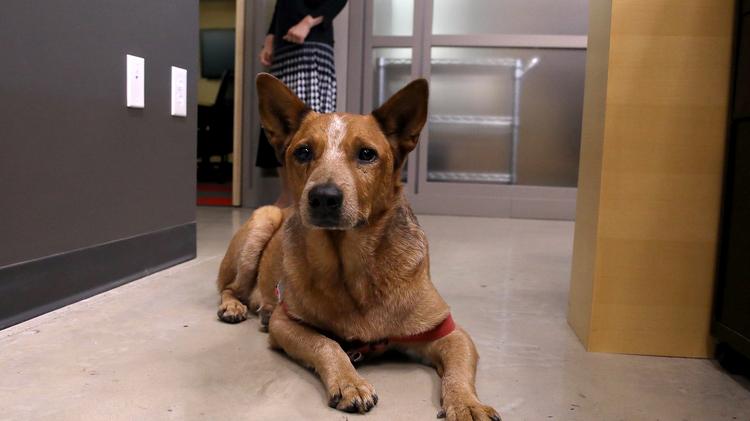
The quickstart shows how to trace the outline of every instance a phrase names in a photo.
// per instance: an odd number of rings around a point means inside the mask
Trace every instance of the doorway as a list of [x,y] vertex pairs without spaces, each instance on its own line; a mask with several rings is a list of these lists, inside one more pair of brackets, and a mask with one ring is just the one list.
[[240,206],[240,154],[241,145],[238,139],[241,132],[241,118],[235,118],[242,113],[241,95],[235,95],[241,88],[243,58],[241,53],[244,35],[244,0],[200,0],[200,31],[199,35],[200,53],[200,72],[198,84],[198,134],[196,160],[197,194],[197,204],[211,206]]

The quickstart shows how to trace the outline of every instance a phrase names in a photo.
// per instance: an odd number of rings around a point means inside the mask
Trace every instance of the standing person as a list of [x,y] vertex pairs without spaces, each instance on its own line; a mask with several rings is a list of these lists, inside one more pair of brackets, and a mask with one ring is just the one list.
[[[336,108],[336,80],[333,43],[333,20],[345,5],[347,0],[277,0],[270,26],[264,41],[264,45],[259,57],[262,64],[270,68],[270,72],[284,83],[314,111],[323,113],[334,112]],[[265,135],[265,132],[261,130],[256,166],[267,169],[282,167]],[[290,202],[283,169],[278,169],[283,191],[275,203],[279,207],[289,206]]]

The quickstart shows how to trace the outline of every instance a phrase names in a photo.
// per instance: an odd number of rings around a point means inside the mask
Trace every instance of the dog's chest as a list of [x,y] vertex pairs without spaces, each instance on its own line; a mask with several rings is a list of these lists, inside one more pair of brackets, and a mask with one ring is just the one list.
[[399,326],[407,315],[407,310],[392,293],[398,291],[390,291],[382,288],[381,280],[374,277],[372,273],[362,273],[345,277],[343,271],[338,274],[311,273],[303,282],[295,282],[288,287],[289,305],[296,316],[306,323],[322,330],[330,332],[346,340],[355,340],[370,341],[393,335],[400,331]]
[[288,307],[305,322],[319,329],[328,331],[344,339],[370,341],[413,332],[413,315],[424,289],[420,287],[429,275],[426,258],[426,250],[421,236],[399,235],[404,229],[391,227],[389,236],[382,236],[375,242],[372,237],[352,233],[338,235],[321,232],[308,232],[306,236],[291,236],[285,247],[284,263],[288,286]]

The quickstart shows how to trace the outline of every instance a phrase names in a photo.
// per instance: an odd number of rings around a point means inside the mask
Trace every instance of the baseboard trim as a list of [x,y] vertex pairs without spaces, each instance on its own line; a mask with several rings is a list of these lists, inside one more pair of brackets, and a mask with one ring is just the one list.
[[100,293],[194,258],[196,254],[196,223],[190,223],[148,233],[0,268],[0,330],[5,328]]

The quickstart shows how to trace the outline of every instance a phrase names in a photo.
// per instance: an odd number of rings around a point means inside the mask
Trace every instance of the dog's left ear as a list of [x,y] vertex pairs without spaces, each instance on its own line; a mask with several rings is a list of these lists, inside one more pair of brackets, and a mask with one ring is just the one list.
[[424,79],[416,79],[400,90],[377,109],[371,113],[379,124],[381,129],[391,145],[396,159],[396,167],[400,167],[403,163],[407,154],[415,148],[421,131],[427,119],[429,91],[428,82]]

